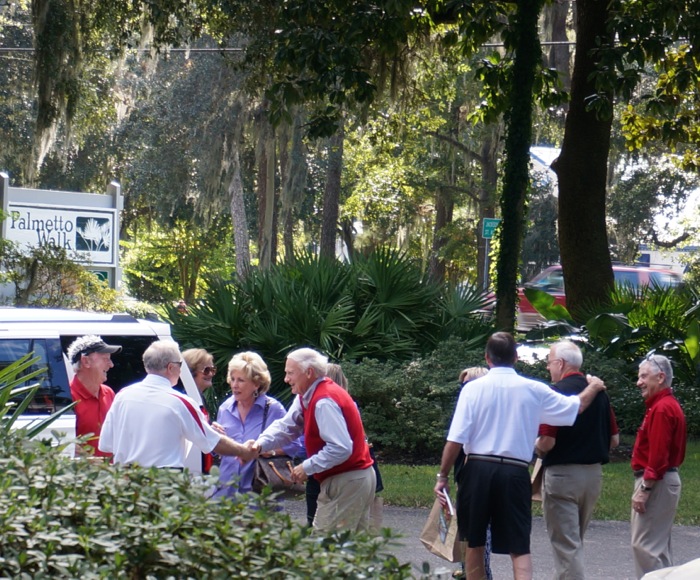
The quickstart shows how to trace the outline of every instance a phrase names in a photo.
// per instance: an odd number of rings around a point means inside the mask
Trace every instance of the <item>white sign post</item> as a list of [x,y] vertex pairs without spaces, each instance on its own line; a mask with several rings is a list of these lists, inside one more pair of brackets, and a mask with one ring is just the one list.
[[124,206],[119,183],[113,182],[109,185],[106,194],[83,193],[28,189],[10,187],[8,174],[0,173],[0,190],[1,206],[6,218],[2,222],[2,238],[18,243],[22,249],[49,245],[64,248],[69,256],[108,281],[111,287],[116,289],[120,286],[119,251],[120,211]]

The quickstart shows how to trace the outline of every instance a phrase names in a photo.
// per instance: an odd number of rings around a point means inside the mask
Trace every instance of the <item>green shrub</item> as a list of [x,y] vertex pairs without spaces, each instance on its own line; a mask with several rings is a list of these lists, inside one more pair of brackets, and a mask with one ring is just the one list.
[[208,501],[202,496],[214,480],[198,483],[185,474],[169,470],[116,468],[101,462],[71,460],[14,432],[0,443],[0,577],[125,578],[266,578],[271,579],[304,578],[367,578],[398,579],[410,577],[410,564],[401,565],[385,548],[390,537],[378,538],[346,533],[317,538],[277,509],[277,504],[268,497],[245,498],[240,501]]
[[[334,360],[356,361],[366,359],[403,361],[430,352],[443,339],[452,334],[471,341],[473,346],[484,347],[488,329],[478,313],[486,301],[485,293],[470,289],[450,290],[427,280],[421,272],[420,265],[395,250],[379,249],[368,256],[359,255],[350,263],[323,259],[311,254],[298,255],[293,263],[279,264],[265,271],[255,270],[244,279],[230,282],[211,281],[204,298],[190,305],[186,317],[172,310],[173,335],[184,348],[201,347],[211,352],[220,368],[224,368],[233,353],[243,350],[255,350],[263,356],[272,373],[272,394],[285,400],[289,390],[283,383],[284,360],[288,351],[298,346],[310,346],[322,350]],[[221,396],[227,389],[220,377],[215,388]]]
[[467,366],[485,366],[483,349],[470,350],[470,341],[450,339],[439,344],[437,349],[425,356],[406,363],[384,362],[368,359],[358,363],[342,362],[343,369],[348,378],[350,392],[359,405],[368,438],[385,457],[414,463],[435,462],[440,456],[459,392],[458,374]]
[[[409,362],[385,362],[369,359],[356,363],[344,361],[342,365],[349,381],[350,391],[360,407],[367,435],[385,460],[415,463],[438,462],[459,393],[458,375],[463,368],[474,366],[485,366],[483,349],[470,349],[470,342],[451,339],[440,343],[432,353]],[[636,366],[621,360],[607,358],[603,353],[585,350],[582,371],[598,376],[605,382],[621,431],[625,433],[635,433],[644,416],[644,404],[636,384]],[[543,359],[533,363],[517,362],[516,371],[520,374],[550,384],[550,376]],[[678,396],[683,401],[683,396],[695,396],[693,405],[685,405],[690,434],[694,434],[698,423],[697,414],[693,409],[699,409],[696,391],[676,388]]]

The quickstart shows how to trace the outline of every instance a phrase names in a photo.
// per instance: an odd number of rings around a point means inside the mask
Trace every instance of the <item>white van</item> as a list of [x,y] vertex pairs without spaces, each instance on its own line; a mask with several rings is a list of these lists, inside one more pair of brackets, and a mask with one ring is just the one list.
[[[77,337],[90,334],[100,335],[107,343],[123,346],[121,352],[111,356],[115,366],[109,371],[107,383],[116,393],[125,386],[141,380],[146,375],[142,361],[143,352],[154,340],[172,340],[169,324],[134,318],[127,314],[110,314],[51,309],[0,307],[0,369],[31,352],[41,359],[32,370],[43,367],[47,370],[37,379],[33,379],[27,384],[40,382],[40,387],[27,411],[17,425],[24,426],[72,403],[69,384],[73,376],[73,370],[65,354],[68,347]],[[75,435],[75,414],[68,412],[51,425],[40,437],[53,439],[52,431],[65,434],[66,439],[73,439]],[[201,397],[187,366],[182,365],[181,379],[186,393],[201,405]],[[189,448],[186,465],[193,471],[201,471],[201,456],[198,449]]]

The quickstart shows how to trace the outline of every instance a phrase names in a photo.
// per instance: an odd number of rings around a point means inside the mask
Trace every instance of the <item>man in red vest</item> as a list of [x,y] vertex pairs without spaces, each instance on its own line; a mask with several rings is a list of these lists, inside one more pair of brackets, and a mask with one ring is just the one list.
[[288,353],[285,368],[285,381],[296,396],[287,414],[270,425],[255,442],[249,442],[261,453],[278,448],[304,434],[307,458],[293,469],[293,480],[305,482],[309,475],[314,475],[321,485],[317,511],[314,521],[314,528],[323,533],[338,530],[365,531],[369,529],[369,509],[375,493],[376,480],[362,422],[356,405],[348,392],[326,377],[328,358],[311,348],[301,348]]

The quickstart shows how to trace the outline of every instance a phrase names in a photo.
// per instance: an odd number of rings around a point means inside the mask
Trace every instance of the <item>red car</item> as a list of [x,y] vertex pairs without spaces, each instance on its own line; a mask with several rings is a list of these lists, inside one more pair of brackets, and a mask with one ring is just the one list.
[[[518,306],[516,327],[522,331],[529,330],[541,323],[545,320],[534,308],[524,295],[524,288],[536,288],[554,296],[556,304],[566,305],[562,267],[558,265],[554,265],[547,268],[518,290]],[[636,287],[653,285],[661,287],[678,286],[682,280],[682,275],[669,269],[635,266],[612,265],[616,284]]]

